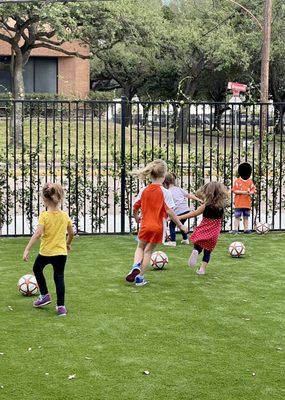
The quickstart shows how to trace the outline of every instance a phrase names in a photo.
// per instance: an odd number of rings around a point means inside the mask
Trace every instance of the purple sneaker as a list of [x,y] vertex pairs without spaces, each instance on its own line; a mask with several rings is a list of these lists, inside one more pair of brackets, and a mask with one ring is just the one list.
[[47,305],[51,303],[51,298],[50,294],[45,294],[47,295],[40,295],[38,299],[37,300],[33,302],[33,306],[37,308],[39,308]]
[[66,316],[67,312],[67,310],[65,306],[57,306],[56,309],[57,315],[60,316]]

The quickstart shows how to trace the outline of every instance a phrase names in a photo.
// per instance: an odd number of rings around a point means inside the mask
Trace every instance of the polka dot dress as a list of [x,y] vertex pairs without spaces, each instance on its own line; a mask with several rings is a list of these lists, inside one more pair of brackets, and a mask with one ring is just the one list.
[[197,245],[204,249],[211,251],[214,249],[217,243],[221,229],[222,225],[222,219],[213,219],[204,217],[199,226],[195,228],[193,234],[189,236],[192,243]]

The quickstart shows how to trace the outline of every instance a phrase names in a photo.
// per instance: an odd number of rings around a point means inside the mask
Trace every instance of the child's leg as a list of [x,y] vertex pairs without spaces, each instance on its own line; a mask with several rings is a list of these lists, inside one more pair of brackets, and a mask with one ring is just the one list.
[[43,271],[45,267],[48,263],[48,258],[40,255],[38,255],[34,263],[33,270],[35,276],[39,287],[40,293],[43,297],[44,296],[48,294],[48,289],[46,283],[45,277],[44,276]]
[[234,230],[238,232],[239,231],[240,217],[235,217],[234,222]]
[[147,243],[145,248],[144,250],[144,254],[142,262],[141,271],[140,275],[141,274],[142,276],[144,272],[148,266],[149,265],[151,256],[156,246],[156,243]]
[[206,268],[210,260],[211,255],[211,251],[204,249],[204,252],[201,266],[200,267],[197,271],[197,274],[200,275],[204,275],[206,272]]
[[50,263],[50,259],[51,258],[38,255],[34,263],[33,270],[35,276],[39,287],[40,293],[41,294],[37,300],[33,302],[33,306],[36,307],[42,307],[51,303],[51,298],[49,294],[48,295],[48,290],[43,272],[44,269],[46,265]]
[[[182,236],[183,240],[188,240],[188,236],[187,233],[186,233],[183,231],[181,231]],[[186,219],[182,219],[181,222],[183,225],[186,221]]]
[[249,229],[249,221],[250,213],[250,209],[244,209],[243,214],[244,231],[244,232],[248,234],[248,233],[252,233],[251,232]]
[[194,244],[194,248],[188,260],[188,265],[192,268],[196,265],[198,256],[202,251],[202,248],[196,244]]
[[67,256],[61,255],[62,256],[57,256],[53,257],[52,264],[54,271],[54,280],[56,288],[57,300],[57,306],[64,306],[65,302],[65,289],[64,276],[64,272]]
[[176,234],[175,230],[176,228],[176,224],[171,220],[169,223],[170,236],[170,240],[173,242],[177,241],[176,240]]
[[126,280],[129,282],[134,282],[136,276],[140,273],[141,269],[141,265],[144,255],[144,250],[147,244],[146,242],[142,241],[139,240],[135,253],[134,258],[134,263],[132,268],[126,277]]
[[150,262],[150,259],[153,252],[156,246],[156,244],[154,243],[147,243],[144,251],[144,255],[143,259],[140,273],[135,277],[135,284],[138,286],[142,286],[148,283],[144,278],[144,276],[143,275]]
[[147,244],[148,243],[139,240],[135,253],[134,258],[134,265],[136,265],[141,264],[144,256],[144,250]]
[[248,217],[247,216],[243,216],[243,219],[244,231],[248,231],[249,221]]

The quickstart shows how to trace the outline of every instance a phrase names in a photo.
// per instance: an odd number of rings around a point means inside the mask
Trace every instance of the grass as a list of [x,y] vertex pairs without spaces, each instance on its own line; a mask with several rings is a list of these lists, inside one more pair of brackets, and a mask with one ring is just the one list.
[[[141,288],[126,284],[123,279],[132,261],[135,243],[132,237],[109,236],[79,237],[75,241],[66,270],[68,316],[64,320],[57,317],[52,306],[40,310],[31,308],[32,299],[23,297],[17,291],[15,285],[20,276],[31,271],[36,248],[27,266],[21,260],[21,254],[27,239],[0,239],[1,296],[0,301],[1,322],[0,330],[0,376],[0,399],[47,400],[95,399],[102,400],[167,399],[176,400],[281,400],[285,398],[284,353],[285,349],[284,336],[285,327],[284,310],[284,234],[270,234],[266,236],[239,237],[247,245],[244,259],[230,259],[225,250],[234,238],[222,234],[206,277],[198,277],[185,266],[190,248],[181,246],[167,249],[170,261],[165,271],[150,271],[148,275],[149,285]],[[51,268],[47,267],[46,273],[51,292],[55,299]],[[149,377],[143,374],[144,369],[150,371]],[[66,379],[76,373],[75,380]]]
[[[23,136],[26,149],[29,153],[31,147],[35,152],[37,146],[40,146],[39,154],[40,162],[45,162],[47,152],[47,161],[52,161],[53,157],[60,163],[62,153],[67,156],[70,151],[71,156],[76,154],[83,155],[84,149],[89,157],[93,146],[93,158],[100,158],[103,163],[112,160],[111,152],[115,149],[120,152],[121,142],[121,124],[115,123],[102,118],[99,123],[98,119],[88,120],[84,123],[81,118],[77,123],[73,120],[60,120],[59,116],[55,120],[40,118],[38,122],[36,118],[31,119],[26,118],[23,125]],[[159,147],[174,143],[174,130],[172,127],[168,128],[155,126],[142,127],[138,129],[137,125],[126,127],[125,131],[126,149],[132,152],[133,159],[136,159],[139,154],[143,151],[151,152],[152,147]],[[227,151],[231,151],[234,132],[229,126],[226,131],[222,130],[219,134],[213,130],[211,133],[208,127],[204,129],[204,139],[210,147],[210,137],[211,135],[214,148],[217,142],[217,134],[219,138],[220,153],[223,151],[225,140]],[[191,126],[190,131],[190,145],[191,149],[198,148],[201,152],[203,145],[203,129],[200,127]],[[9,126],[7,121],[0,119],[0,152],[6,153],[7,137],[9,143]],[[182,144],[177,142],[175,145],[175,152],[179,158],[181,153],[185,155],[189,149],[189,143]],[[246,137],[252,141],[252,127],[249,127],[247,134],[243,130],[239,133],[241,144]],[[10,147],[9,151],[10,157],[13,159],[14,149]],[[258,131],[254,132],[255,141],[258,143]],[[18,157],[22,154],[20,147],[17,151]],[[279,141],[277,137],[276,145],[279,149]],[[188,139],[189,131],[186,132]]]

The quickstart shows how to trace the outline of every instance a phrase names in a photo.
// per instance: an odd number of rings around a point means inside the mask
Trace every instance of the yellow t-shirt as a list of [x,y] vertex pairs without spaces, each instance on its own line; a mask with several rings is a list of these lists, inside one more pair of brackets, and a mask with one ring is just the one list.
[[67,213],[60,210],[54,211],[45,211],[40,214],[38,224],[44,227],[44,232],[41,238],[40,250],[39,253],[44,256],[48,256],[67,255],[66,237],[67,227],[73,225]]

